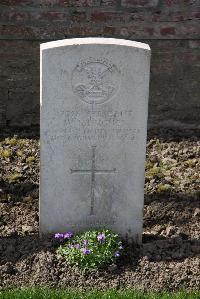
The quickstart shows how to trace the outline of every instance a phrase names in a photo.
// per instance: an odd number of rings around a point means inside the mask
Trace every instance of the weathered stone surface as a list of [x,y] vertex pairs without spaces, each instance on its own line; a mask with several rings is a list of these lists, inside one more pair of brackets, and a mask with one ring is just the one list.
[[149,45],[124,40],[95,38],[57,41],[41,45],[41,178],[40,201],[40,233],[70,230],[75,231],[104,226],[112,229],[124,236],[139,242],[141,238],[142,226],[144,167],[149,82],[150,50]]

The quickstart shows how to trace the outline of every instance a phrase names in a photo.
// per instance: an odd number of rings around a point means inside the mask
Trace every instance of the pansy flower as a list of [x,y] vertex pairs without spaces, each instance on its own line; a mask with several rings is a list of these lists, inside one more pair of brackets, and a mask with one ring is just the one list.
[[99,242],[99,243],[103,243],[105,240],[105,234],[104,233],[100,233],[97,237],[97,238]]

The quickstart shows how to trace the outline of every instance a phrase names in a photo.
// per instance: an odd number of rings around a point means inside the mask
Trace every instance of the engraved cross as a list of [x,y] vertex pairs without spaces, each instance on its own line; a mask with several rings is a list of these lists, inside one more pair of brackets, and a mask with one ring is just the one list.
[[96,160],[95,153],[96,146],[92,146],[92,164],[91,169],[82,169],[84,170],[78,169],[70,169],[71,173],[72,174],[76,173],[85,174],[91,174],[91,202],[90,215],[94,215],[94,211],[95,193],[95,176],[96,174],[109,173],[114,173],[116,172],[116,168],[114,168],[110,170],[105,169],[101,170],[102,169],[97,169],[95,164]]

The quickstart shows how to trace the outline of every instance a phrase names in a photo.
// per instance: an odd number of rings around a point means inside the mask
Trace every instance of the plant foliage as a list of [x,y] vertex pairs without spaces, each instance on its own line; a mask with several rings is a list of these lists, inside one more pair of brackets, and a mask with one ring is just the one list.
[[[60,247],[58,248],[57,253],[65,257],[67,263],[72,266],[76,266],[80,268],[84,272],[96,270],[103,267],[103,266],[111,264],[115,262],[117,258],[119,258],[123,252],[122,242],[120,240],[118,235],[107,229],[100,230],[92,230],[82,233],[73,236],[73,234],[69,232],[64,234],[55,234],[55,238],[59,239],[61,243]],[[71,234],[71,236],[69,237],[66,236]]]

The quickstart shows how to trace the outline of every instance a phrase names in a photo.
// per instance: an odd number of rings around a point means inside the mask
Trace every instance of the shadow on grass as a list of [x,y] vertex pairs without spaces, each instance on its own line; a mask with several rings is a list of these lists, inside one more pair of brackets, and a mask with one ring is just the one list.
[[[144,215],[144,227],[150,228],[155,225],[165,224],[166,225],[174,225],[180,227],[192,221],[197,222],[197,220],[194,215],[194,211],[200,207],[200,195],[199,190],[193,194],[188,194],[177,192],[170,192],[156,193],[149,195],[150,194],[145,195],[145,201],[144,199],[146,212]],[[150,209],[150,212],[147,210]]]
[[200,139],[200,129],[194,129],[174,128],[167,128],[162,127],[164,128],[149,128],[147,134],[147,139],[149,140],[155,138],[159,139],[160,141],[167,142],[177,142],[185,140],[192,141],[196,141]]
[[4,263],[9,262],[15,263],[20,260],[24,260],[32,257],[39,252],[43,251],[44,252],[54,252],[58,244],[52,237],[53,236],[48,236],[40,238],[38,233],[21,236],[16,233],[17,234],[12,234],[11,236],[5,237],[0,237],[0,245],[1,243],[0,252],[1,257],[0,264]]
[[39,187],[37,183],[31,182],[27,180],[23,182],[6,182],[5,180],[1,180],[0,183],[1,194],[1,198],[6,197],[4,198],[8,197],[6,195],[10,194],[14,198],[13,202],[21,201],[23,197],[31,195],[33,193],[35,193],[34,196],[37,195],[36,197],[38,197],[39,189]]
[[1,128],[0,135],[0,142],[4,140],[6,138],[10,138],[16,135],[20,138],[35,139],[39,139],[40,133],[40,129],[38,125],[34,125],[36,126],[26,127],[11,127]]

